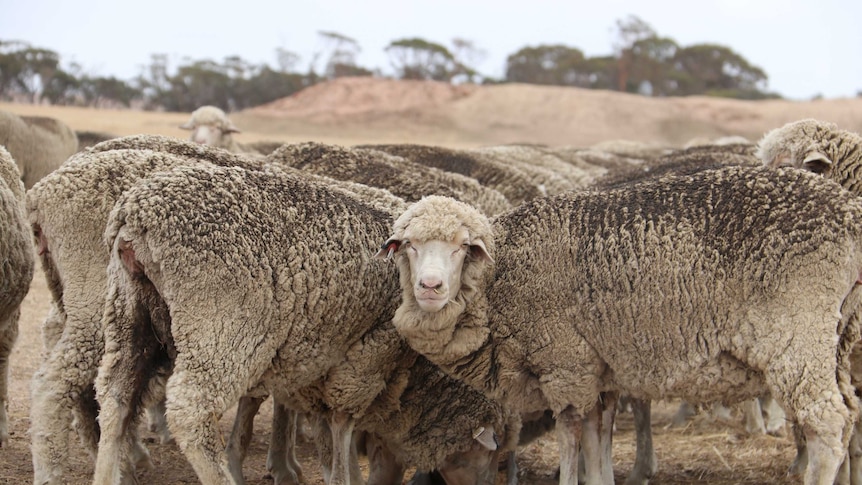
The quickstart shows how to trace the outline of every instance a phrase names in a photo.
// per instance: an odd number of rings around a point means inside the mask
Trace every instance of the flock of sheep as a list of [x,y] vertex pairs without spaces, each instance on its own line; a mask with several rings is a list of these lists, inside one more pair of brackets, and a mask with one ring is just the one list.
[[[31,382],[31,442],[35,485],[64,483],[70,434],[75,431],[94,459],[94,485],[136,483],[136,471],[153,466],[138,431],[143,417],[164,442],[176,441],[203,484],[243,484],[243,463],[256,412],[269,396],[275,406],[267,466],[276,484],[298,485],[304,478],[293,449],[299,421],[311,424],[327,484],[401,485],[407,467],[419,470],[410,483],[494,484],[504,457],[508,484],[517,484],[517,447],[554,428],[560,448],[560,484],[613,484],[612,433],[618,400],[625,396],[635,412],[638,450],[627,484],[647,483],[657,470],[649,421],[650,401],[678,397],[689,403],[777,402],[793,425],[800,453],[793,466],[807,484],[862,484],[862,435],[857,394],[862,287],[862,137],[829,123],[805,119],[768,132],[757,145],[738,139],[716,140],[677,150],[620,142],[580,149],[522,144],[463,149],[403,144],[346,147],[316,143],[248,146],[231,139],[237,129],[220,109],[202,106],[189,119],[190,141],[160,136],[80,136],[54,120],[28,119],[0,111],[0,248],[3,264],[0,315],[0,445],[8,442],[5,408],[8,357],[17,333],[18,310],[39,259],[53,300],[42,329],[45,356]],[[236,421],[227,445],[220,439],[217,419],[238,403]],[[356,461],[359,449],[368,455],[369,473],[364,478]]]

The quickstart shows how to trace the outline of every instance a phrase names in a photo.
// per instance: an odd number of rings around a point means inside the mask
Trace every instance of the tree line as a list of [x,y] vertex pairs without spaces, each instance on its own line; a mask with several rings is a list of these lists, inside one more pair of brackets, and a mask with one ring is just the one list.
[[[507,57],[503,79],[497,79],[482,74],[472,67],[483,60],[485,53],[470,40],[456,38],[447,46],[420,38],[393,39],[385,48],[396,78],[454,83],[524,83],[612,90],[654,96],[710,95],[744,99],[776,98],[781,96],[766,91],[768,77],[765,72],[728,47],[715,44],[678,45],[673,39],[659,35],[650,25],[636,16],[617,20],[612,54],[588,58],[580,49],[562,44],[526,46]],[[315,54],[306,70],[297,69],[300,57],[287,49],[275,49],[275,65],[250,63],[237,56],[226,57],[221,61],[187,59],[172,68],[166,54],[154,54],[138,76],[130,80],[88,74],[82,66],[74,63],[64,69],[58,53],[22,41],[0,40],[0,100],[92,107],[134,107],[144,109],[188,112],[207,104],[233,111],[263,104],[286,96],[319,82],[346,76],[383,76],[380,70],[361,66],[356,62],[361,49],[357,40],[336,32],[320,31],[324,48]]]

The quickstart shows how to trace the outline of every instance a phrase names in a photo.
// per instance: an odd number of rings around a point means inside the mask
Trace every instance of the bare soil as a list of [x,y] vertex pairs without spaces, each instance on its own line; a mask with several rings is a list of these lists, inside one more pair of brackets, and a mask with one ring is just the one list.
[[[525,142],[586,147],[605,140],[624,139],[678,146],[694,138],[740,135],[756,142],[766,131],[796,119],[812,117],[835,122],[841,127],[862,133],[862,97],[808,102],[776,101],[751,102],[698,97],[657,99],[617,93],[531,85],[453,86],[435,83],[364,79],[345,79],[313,87],[288,98],[230,115],[243,132],[235,136],[240,142],[267,141],[294,142],[311,140],[348,145],[362,143],[420,143],[459,147]],[[724,423],[703,412],[684,429],[668,428],[677,402],[654,403],[653,428],[660,470],[653,484],[779,484],[800,482],[786,473],[796,451],[790,437],[750,436],[743,429],[739,415]],[[29,447],[29,382],[40,361],[42,348],[40,326],[48,311],[49,295],[42,273],[38,271],[22,309],[19,338],[12,355],[9,405],[11,443],[0,451],[0,484],[32,483],[32,465]],[[177,127],[187,120],[187,114],[40,106],[0,103],[0,109],[26,115],[52,116],[69,124],[75,130],[104,132],[116,135],[147,133],[184,137],[189,134]],[[162,445],[151,439],[150,447],[155,469],[140,476],[140,483],[155,484],[198,483],[196,476],[175,445]],[[549,435],[520,451],[521,484],[552,485],[558,459],[555,440]],[[265,466],[271,411],[266,403],[256,423],[255,437],[246,462],[245,475],[249,484],[269,484]],[[631,414],[623,413],[618,417],[614,448],[615,475],[620,484],[633,463],[635,447]],[[68,484],[89,484],[94,463],[72,435]],[[312,444],[301,440],[298,453],[309,485],[324,484]],[[229,431],[233,414],[226,415],[221,424],[225,437]]]

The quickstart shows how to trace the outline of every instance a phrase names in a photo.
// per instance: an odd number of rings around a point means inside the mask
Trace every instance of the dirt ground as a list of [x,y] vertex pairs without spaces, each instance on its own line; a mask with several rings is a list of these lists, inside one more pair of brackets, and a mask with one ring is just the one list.
[[[704,98],[655,99],[609,92],[522,85],[478,86],[452,86],[434,83],[359,79],[346,79],[312,88],[272,104],[230,115],[243,132],[235,136],[240,142],[267,141],[294,142],[311,140],[342,144],[400,142],[465,147],[518,142],[587,146],[606,140],[625,139],[678,146],[693,138],[741,135],[755,142],[766,131],[798,118],[813,117],[835,122],[841,127],[862,133],[862,98],[805,102],[773,101],[751,102]],[[654,403],[652,423],[660,469],[653,484],[779,484],[800,482],[785,473],[796,451],[790,437],[748,436],[737,413],[729,422],[719,422],[705,412],[681,430],[667,427],[678,403]],[[40,325],[48,310],[49,294],[39,269],[22,308],[19,338],[12,354],[9,406],[11,444],[0,451],[0,484],[32,483],[32,465],[29,447],[29,382],[40,361],[41,346]],[[148,133],[187,137],[179,127],[189,114],[84,109],[0,103],[0,109],[26,115],[53,116],[80,131],[97,131],[117,135]],[[195,474],[175,445],[162,445],[154,441],[149,444],[155,469],[140,476],[141,484],[173,484],[198,483]],[[555,440],[552,435],[520,450],[521,482],[528,485],[552,485],[558,460]],[[264,467],[272,409],[265,403],[256,423],[255,435],[244,470],[249,484],[271,484]],[[621,483],[632,464],[635,448],[631,413],[621,413],[618,419],[614,447],[615,478]],[[93,462],[73,435],[70,439],[69,484],[90,484]],[[300,441],[298,453],[308,485],[324,484],[312,444]],[[224,435],[229,432],[232,414],[222,420]]]

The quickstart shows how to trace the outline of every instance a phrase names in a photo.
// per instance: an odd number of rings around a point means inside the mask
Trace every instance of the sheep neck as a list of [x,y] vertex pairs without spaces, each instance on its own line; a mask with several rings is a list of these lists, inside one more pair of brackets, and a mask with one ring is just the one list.
[[483,392],[491,393],[496,386],[495,382],[493,360],[493,347],[490,330],[488,326],[488,303],[483,289],[465,286],[457,296],[439,312],[429,313],[421,310],[411,292],[405,292],[402,304],[396,311],[393,322],[398,331],[408,342],[411,347],[452,376]]

